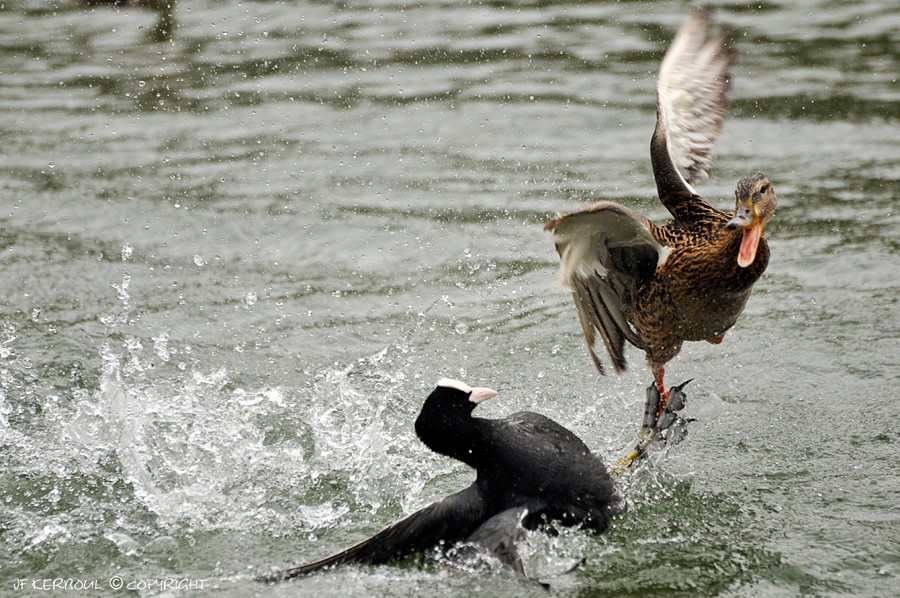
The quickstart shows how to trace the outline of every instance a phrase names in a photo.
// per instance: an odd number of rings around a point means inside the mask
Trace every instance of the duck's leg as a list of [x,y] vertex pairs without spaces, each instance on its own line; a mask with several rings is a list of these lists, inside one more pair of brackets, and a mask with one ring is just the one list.
[[656,415],[659,416],[664,410],[668,397],[668,393],[665,388],[664,381],[664,376],[665,370],[664,366],[653,368],[653,373],[655,382],[659,395],[659,401]]
[[610,470],[613,475],[619,475],[631,466],[645,454],[647,448],[654,439],[658,431],[657,426],[659,416],[657,412],[660,401],[660,394],[655,382],[651,383],[646,390],[645,410],[641,428],[639,441],[633,450],[619,460]]
[[656,429],[659,416],[659,407],[661,399],[660,393],[655,383],[651,383],[646,390],[646,396],[644,416],[640,433],[640,438],[644,438],[649,435],[654,433]]

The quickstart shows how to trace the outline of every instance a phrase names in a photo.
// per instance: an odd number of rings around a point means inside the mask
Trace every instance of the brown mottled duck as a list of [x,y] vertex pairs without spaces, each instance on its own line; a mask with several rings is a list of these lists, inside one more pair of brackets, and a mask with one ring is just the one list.
[[644,350],[659,394],[657,416],[663,413],[668,395],[663,382],[665,365],[677,355],[685,341],[707,341],[717,345],[736,321],[769,260],[769,249],[762,231],[776,209],[776,197],[771,182],[761,173],[748,174],[737,183],[735,212],[722,212],[696,194],[692,183],[707,176],[711,150],[722,128],[733,54],[726,46],[725,31],[713,31],[711,9],[696,10],[683,24],[662,61],[657,82],[657,124],[651,140],[651,160],[659,198],[674,219],[661,226],[623,206],[606,200],[573,212],[561,213],[544,227],[551,232],[561,263],[559,283],[572,293],[591,357],[601,375],[605,368],[593,348],[598,335],[603,340],[616,372],[625,370],[624,341]]

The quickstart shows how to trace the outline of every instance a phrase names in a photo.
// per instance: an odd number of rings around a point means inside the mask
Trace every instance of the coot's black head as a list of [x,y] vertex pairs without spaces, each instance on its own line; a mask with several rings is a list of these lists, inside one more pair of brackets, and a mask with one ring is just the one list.
[[461,381],[444,378],[439,381],[436,388],[427,398],[415,423],[415,431],[424,444],[436,452],[447,455],[471,464],[470,458],[480,439],[472,412],[477,405],[495,396],[497,392],[491,389],[482,387],[471,387]]

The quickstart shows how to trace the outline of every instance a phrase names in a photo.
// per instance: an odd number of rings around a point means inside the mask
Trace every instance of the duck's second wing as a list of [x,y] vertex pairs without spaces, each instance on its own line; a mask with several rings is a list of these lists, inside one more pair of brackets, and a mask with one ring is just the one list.
[[598,331],[617,371],[625,370],[624,345],[625,340],[644,350],[644,343],[626,319],[626,310],[631,300],[632,289],[638,288],[652,278],[657,267],[665,261],[670,250],[657,242],[650,231],[654,227],[647,219],[620,205],[611,202],[601,201],[584,209],[559,215],[545,225],[544,229],[553,232],[553,238],[560,260],[559,283],[572,293],[592,359],[599,372],[604,373],[603,365],[593,349]]
[[285,580],[311,573],[321,569],[348,563],[379,564],[402,558],[415,552],[427,551],[442,543],[447,546],[466,539],[489,517],[488,506],[480,489],[474,484],[467,488],[419,510],[385,528],[374,536],[336,554],[265,577],[263,581],[272,582]]

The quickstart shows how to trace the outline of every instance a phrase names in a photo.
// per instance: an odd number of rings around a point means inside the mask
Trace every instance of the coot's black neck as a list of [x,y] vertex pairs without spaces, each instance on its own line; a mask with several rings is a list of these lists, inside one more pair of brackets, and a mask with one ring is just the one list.
[[477,469],[485,441],[481,424],[484,420],[472,417],[471,413],[475,405],[467,400],[460,401],[440,396],[433,396],[427,399],[415,423],[416,433],[423,443],[435,452],[461,461]]

